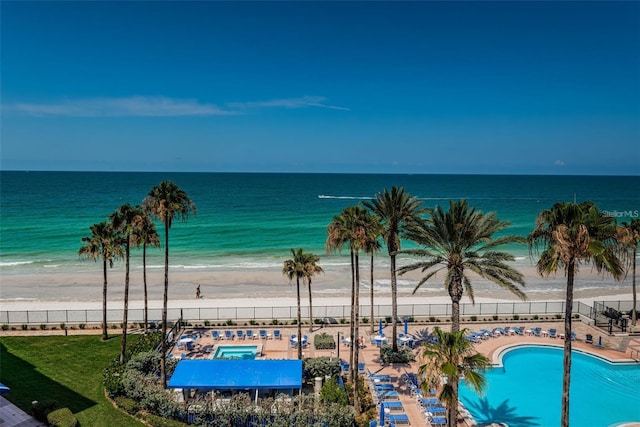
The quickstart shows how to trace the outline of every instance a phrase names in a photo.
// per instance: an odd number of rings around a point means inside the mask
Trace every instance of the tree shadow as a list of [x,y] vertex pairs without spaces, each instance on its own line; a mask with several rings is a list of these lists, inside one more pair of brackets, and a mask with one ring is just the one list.
[[[35,366],[8,351],[4,344],[0,344],[0,381],[12,389],[4,397],[25,411],[31,413],[32,402],[36,400],[41,402],[49,400],[55,401],[59,407],[67,407],[74,413],[78,413],[97,404],[97,403],[40,373]],[[78,375],[83,375],[79,371]]]
[[482,414],[475,418],[476,422],[480,425],[495,423],[505,423],[510,427],[520,427],[543,426],[540,420],[536,417],[516,415],[515,411],[515,407],[509,405],[508,399],[504,401],[498,406],[492,407],[487,399],[485,398],[479,400],[477,403],[465,402],[465,405],[470,412],[476,414]]

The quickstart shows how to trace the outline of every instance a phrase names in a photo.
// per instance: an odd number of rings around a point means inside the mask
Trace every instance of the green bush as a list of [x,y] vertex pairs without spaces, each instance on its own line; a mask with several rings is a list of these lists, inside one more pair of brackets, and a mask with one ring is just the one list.
[[303,363],[304,365],[303,370],[308,378],[322,377],[329,376],[333,377],[338,375],[341,371],[339,360],[334,358],[324,356],[322,357],[304,359]]
[[150,414],[145,414],[142,419],[146,422],[153,427],[183,427],[188,425],[177,420],[167,419],[163,418],[156,415]]
[[430,322],[435,322],[436,320],[437,319],[433,316],[430,316],[429,319]]
[[314,320],[314,324],[319,325],[325,324],[324,323],[323,319],[317,318],[315,319]]
[[415,356],[413,352],[410,348],[405,347],[400,349],[396,352],[393,352],[393,348],[387,345],[383,345],[380,351],[380,357],[383,363],[406,363],[410,362],[415,361]]
[[363,324],[367,324],[369,323],[369,319],[366,317],[364,317],[361,319]]
[[497,321],[499,318],[499,316],[497,315],[493,315],[492,317],[494,321]]
[[7,324],[3,324],[2,326],[2,330],[5,331],[9,329],[9,326]]
[[24,324],[22,324],[21,327],[22,330],[26,330],[28,329],[28,325]]
[[333,336],[326,333],[323,333],[315,335],[314,340],[314,344],[315,348],[319,350],[328,349],[336,349],[336,344]]
[[473,315],[475,316],[470,316],[470,320],[475,322],[478,319],[477,316]]
[[58,408],[58,403],[54,400],[44,400],[42,401],[34,401],[32,404],[32,412],[34,417],[39,421],[46,422],[48,414]]
[[533,318],[533,320],[538,320],[539,318],[539,316],[538,315],[534,315]]
[[513,320],[519,320],[520,318],[521,317],[517,314],[514,314],[513,316]]
[[69,408],[62,408],[51,412],[48,414],[47,419],[49,426],[54,427],[75,427],[79,425],[78,421],[74,415]]
[[129,414],[133,415],[138,411],[139,407],[138,403],[134,400],[121,396],[117,396],[114,400],[117,406]]
[[320,392],[320,401],[327,403],[334,403],[339,404],[344,406],[348,405],[348,398],[346,392],[340,387],[336,378],[331,378],[324,383]]

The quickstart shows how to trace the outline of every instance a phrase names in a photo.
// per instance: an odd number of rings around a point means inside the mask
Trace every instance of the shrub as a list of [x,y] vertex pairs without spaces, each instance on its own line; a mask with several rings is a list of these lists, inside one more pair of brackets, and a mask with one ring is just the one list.
[[513,320],[519,320],[520,318],[521,317],[517,314],[514,314],[513,316]]
[[475,316],[470,316],[470,320],[475,322],[476,320],[477,322],[477,316],[473,315]]
[[47,419],[49,426],[56,427],[75,427],[79,425],[78,421],[74,415],[69,408],[62,408],[51,412],[48,414]]
[[314,318],[314,324],[320,324],[320,325],[324,324],[324,323],[323,319],[316,318],[315,320]]
[[133,415],[137,412],[139,408],[138,404],[135,400],[120,396],[119,396],[114,399],[117,406],[129,414]]
[[314,344],[315,348],[319,350],[328,349],[336,349],[336,344],[333,336],[326,333],[323,333],[315,335],[314,340]]
[[32,402],[32,412],[35,418],[40,421],[46,422],[48,414],[55,410],[58,406],[58,403],[54,400],[46,400],[42,401],[36,401]]
[[207,327],[208,327],[212,324],[211,323],[209,320],[205,320],[204,322],[204,326]]
[[492,318],[495,322],[496,321],[499,319],[499,316],[497,315],[493,315]]
[[250,325],[254,326],[259,325],[259,323],[253,319],[252,318],[249,322]]
[[341,318],[340,320],[340,324],[346,324],[346,320],[345,318]]
[[415,356],[413,352],[410,348],[400,348],[397,352],[393,352],[393,348],[387,345],[383,345],[380,351],[380,357],[383,363],[405,363],[415,361]]
[[23,331],[28,329],[28,325],[24,324],[23,325],[22,323],[21,328]]
[[385,319],[386,324],[390,324],[392,320],[391,316],[386,316]]
[[45,324],[40,324],[40,328],[41,330],[45,330],[47,329],[47,325]]
[[430,316],[429,319],[430,322],[435,322],[436,320],[437,319],[433,316]]
[[331,378],[324,383],[320,392],[320,401],[327,403],[334,403],[339,404],[344,406],[348,405],[348,398],[346,392],[340,387],[336,378]]
[[539,316],[538,315],[534,315],[533,318],[533,320],[538,320],[539,318]]
[[304,372],[308,378],[322,377],[329,376],[333,377],[338,375],[341,371],[340,365],[338,359],[325,356],[321,357],[305,359],[303,363],[304,365]]
[[293,325],[297,325],[297,319],[293,319],[291,324]]
[[7,331],[9,328],[9,326],[5,324],[2,325],[2,330],[5,331]]
[[80,329],[85,329],[86,325],[87,324],[82,323],[78,325]]
[[177,420],[167,419],[163,418],[156,415],[150,414],[144,414],[143,420],[153,427],[183,427],[188,425]]
[[269,324],[274,325],[279,325],[279,321],[276,319],[272,319],[271,323]]
[[407,321],[412,323],[412,322],[416,321],[415,320],[413,316],[409,316],[407,319]]
[[233,326],[234,324],[234,322],[230,319],[228,319],[225,323],[226,326]]
[[369,323],[369,319],[366,317],[364,317],[361,319],[363,324],[367,324]]

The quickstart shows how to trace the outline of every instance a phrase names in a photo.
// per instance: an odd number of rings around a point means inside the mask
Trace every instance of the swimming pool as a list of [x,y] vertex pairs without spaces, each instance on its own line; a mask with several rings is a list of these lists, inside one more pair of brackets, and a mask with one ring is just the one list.
[[[549,426],[560,425],[563,366],[563,349],[555,347],[523,346],[509,350],[503,357],[503,367],[493,368],[486,372],[487,385],[483,396],[479,396],[462,382],[460,388],[460,400],[479,423],[503,422],[512,427]],[[605,427],[632,421],[640,422],[640,364],[612,364],[593,356],[574,351],[572,357],[570,401],[570,426]]]
[[217,348],[215,353],[213,357],[215,359],[233,359],[254,360],[258,351],[258,345],[245,345],[241,346],[225,345],[221,345],[217,347]]

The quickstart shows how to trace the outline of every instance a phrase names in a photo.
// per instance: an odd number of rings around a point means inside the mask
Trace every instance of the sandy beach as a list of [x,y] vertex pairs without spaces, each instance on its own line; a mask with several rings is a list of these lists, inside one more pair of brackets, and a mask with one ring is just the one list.
[[[246,271],[232,270],[220,271],[175,268],[170,270],[169,306],[175,308],[236,307],[275,307],[296,305],[296,286],[275,269],[259,269]],[[3,275],[0,279],[0,311],[12,311],[58,309],[101,309],[102,295],[102,270],[97,266],[83,271],[10,275]],[[576,280],[575,299],[590,305],[595,300],[631,300],[630,277],[619,283],[608,277],[601,277],[587,269],[582,269]],[[347,268],[334,268],[327,271],[313,282],[313,293],[314,305],[350,305],[350,277]],[[440,278],[436,277],[413,294],[413,290],[420,277],[420,273],[413,273],[398,277],[398,304],[442,304],[450,301]],[[525,276],[528,301],[563,301],[565,297],[563,289],[566,280],[562,274],[543,280],[531,266],[521,270]],[[477,277],[473,282],[477,303],[520,301],[516,296]],[[124,269],[119,266],[108,271],[108,300],[111,308],[122,302]],[[150,308],[160,308],[162,304],[163,269],[149,269],[147,278]],[[376,304],[391,304],[389,271],[378,268],[375,273],[374,291]],[[131,271],[130,286],[130,308],[139,308],[143,307],[142,269],[136,268]],[[369,304],[369,288],[368,266],[361,272],[361,304]],[[302,304],[308,304],[306,283],[301,290]],[[201,299],[194,298],[197,285],[201,287]],[[462,302],[471,302],[466,297]]]

